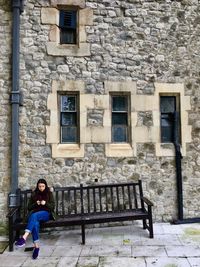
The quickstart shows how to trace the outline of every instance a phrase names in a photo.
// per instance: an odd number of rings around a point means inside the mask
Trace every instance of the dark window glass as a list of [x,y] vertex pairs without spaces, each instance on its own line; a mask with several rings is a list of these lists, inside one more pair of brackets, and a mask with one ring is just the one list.
[[78,113],[77,109],[78,105],[77,106],[78,96],[76,95],[62,95],[60,96],[61,100],[60,117],[61,137],[61,143],[77,143],[78,141],[78,131],[79,127],[78,118]]
[[113,125],[125,125],[123,124],[127,125],[128,122],[127,121],[128,117],[127,119],[127,113],[114,113],[113,111],[113,117],[112,119]]
[[125,126],[113,126],[112,129],[112,140],[114,140],[114,142],[127,142],[127,127]]
[[63,44],[75,44],[77,43],[76,39],[77,41],[77,11],[73,10],[61,10],[60,13],[60,21],[59,25],[60,29],[60,43]]
[[77,117],[76,119],[77,114],[75,113],[62,113],[61,116],[61,125],[64,126],[77,125]]
[[[179,129],[180,119],[176,120],[175,117],[177,113],[176,101],[176,97],[174,96],[161,96],[160,99],[161,120],[161,142],[165,143],[174,142],[175,130],[179,132],[176,133],[177,135],[178,140],[180,140],[180,133]],[[175,123],[178,124],[178,125],[175,125]]]
[[77,127],[62,127],[61,130],[62,143],[76,143],[77,141],[76,137],[77,135]]
[[61,108],[62,106],[62,111],[76,111],[76,98],[77,97],[73,96],[68,95],[70,96],[62,96],[61,101],[62,99]]
[[128,115],[129,117],[128,110],[129,110],[128,105],[128,96],[126,95],[114,95],[110,98],[112,98],[112,142],[129,142],[129,127],[128,122],[129,120]]
[[113,111],[127,111],[128,108],[127,97],[121,96],[113,96]]
[[176,97],[172,96],[161,96],[160,100],[161,106],[161,113],[172,113],[176,111]]

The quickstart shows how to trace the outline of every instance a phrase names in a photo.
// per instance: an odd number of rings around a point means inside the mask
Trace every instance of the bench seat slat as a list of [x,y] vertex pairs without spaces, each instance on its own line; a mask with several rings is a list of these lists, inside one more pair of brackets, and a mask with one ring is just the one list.
[[[90,222],[92,223],[105,220],[105,222],[109,221],[118,220],[130,220],[138,218],[139,219],[143,219],[147,218],[148,214],[147,212],[143,212],[142,210],[131,210],[133,211],[121,212],[116,213],[110,212],[100,213],[86,214],[82,216],[81,215],[67,216],[60,217],[55,220],[57,221],[51,220],[47,222],[41,223],[41,228],[46,227],[54,227],[62,225],[63,226],[74,223],[75,224],[79,223],[81,226],[82,222],[86,222]],[[18,229],[23,229],[26,227],[26,223],[23,222],[15,224],[14,228],[17,230]]]
[[105,222],[107,221],[111,221],[115,219],[116,220],[132,220],[133,218],[136,219],[144,219],[148,217],[148,213],[138,210],[134,210],[136,211],[124,212],[112,213],[112,212],[97,214],[87,214],[89,215],[85,214],[82,219],[87,221],[88,222],[90,221],[94,223],[94,221],[98,222],[105,220]]

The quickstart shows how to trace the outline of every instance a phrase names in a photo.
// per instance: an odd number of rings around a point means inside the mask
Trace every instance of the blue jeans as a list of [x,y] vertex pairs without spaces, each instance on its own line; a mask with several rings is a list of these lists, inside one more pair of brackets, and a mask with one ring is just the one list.
[[39,242],[39,238],[40,222],[44,222],[49,220],[50,216],[50,213],[47,211],[40,211],[33,213],[29,216],[28,221],[27,228],[26,226],[25,232],[32,233],[33,242],[35,243]]

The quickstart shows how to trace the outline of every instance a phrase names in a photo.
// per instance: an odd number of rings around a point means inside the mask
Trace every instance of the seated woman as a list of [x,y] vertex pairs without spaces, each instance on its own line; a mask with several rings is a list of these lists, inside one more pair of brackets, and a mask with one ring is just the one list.
[[50,190],[45,179],[39,179],[37,183],[37,185],[29,201],[28,206],[29,213],[28,216],[28,223],[23,236],[16,241],[15,245],[18,247],[22,247],[25,245],[27,237],[28,237],[31,232],[34,245],[34,248],[32,258],[35,259],[38,257],[39,253],[39,236],[40,222],[45,222],[54,217],[53,213],[54,211],[55,204],[52,192]]

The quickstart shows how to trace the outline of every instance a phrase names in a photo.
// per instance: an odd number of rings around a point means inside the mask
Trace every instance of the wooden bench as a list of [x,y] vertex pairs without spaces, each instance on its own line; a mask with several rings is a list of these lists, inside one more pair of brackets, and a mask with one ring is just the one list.
[[[56,202],[55,212],[57,216],[56,220],[51,220],[41,224],[41,228],[58,227],[80,225],[82,234],[82,244],[85,244],[85,225],[90,224],[135,220],[142,220],[143,224],[143,228],[148,230],[150,238],[153,238],[152,208],[153,203],[143,196],[142,183],[140,180],[137,182],[132,183],[110,184],[98,184],[86,186],[81,185],[77,187],[73,186],[67,187],[55,187],[54,190],[55,204]],[[12,251],[14,242],[19,236],[21,230],[25,230],[27,213],[27,204],[33,190],[19,190],[20,203],[18,207],[11,208],[7,216],[9,223],[9,250]]]

